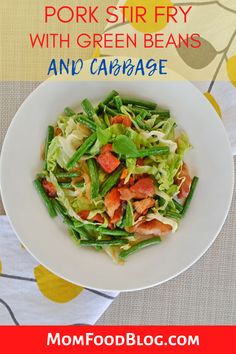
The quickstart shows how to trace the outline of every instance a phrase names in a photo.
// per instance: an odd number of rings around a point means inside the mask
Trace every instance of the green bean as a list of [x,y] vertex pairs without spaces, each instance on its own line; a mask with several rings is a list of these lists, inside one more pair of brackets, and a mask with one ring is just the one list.
[[98,251],[103,250],[103,247],[99,245],[98,245],[94,247],[96,248],[95,249]]
[[149,109],[155,110],[156,106],[156,103],[140,99],[128,98],[122,97],[122,100],[123,104],[127,105],[129,104],[137,106],[142,107]]
[[96,224],[83,224],[84,228],[88,231],[96,231],[97,233],[98,229],[98,225]]
[[161,242],[161,238],[159,236],[144,240],[132,246],[127,250],[122,250],[119,255],[120,258],[125,259],[130,255],[148,246],[159,243]]
[[96,124],[90,119],[85,115],[79,115],[77,116],[76,116],[75,120],[79,123],[88,127],[90,130],[95,131],[96,131]]
[[[80,229],[79,231],[75,231],[74,229],[69,227],[70,233],[70,235],[72,239],[76,244],[80,244],[81,240],[81,236],[85,239],[93,242],[91,236],[90,236],[82,230]],[[95,249],[98,251],[102,250],[102,247],[100,246],[95,246]],[[82,240],[83,242],[85,241],[83,240]]]
[[89,234],[88,230],[86,230],[83,226],[79,227],[76,227],[75,224],[71,218],[67,216],[65,216],[63,222],[70,228],[79,233],[80,237],[82,237],[87,240],[93,240],[93,237]]
[[[148,118],[149,117],[151,117],[153,115],[159,115],[158,119],[159,118],[166,119],[170,117],[170,111],[166,109],[156,108],[158,109],[152,110],[146,110]],[[132,106],[131,109],[133,113],[138,114],[144,109],[140,107]]]
[[148,114],[147,111],[143,110],[136,116],[135,120],[139,126],[141,128],[145,130],[148,130],[148,128],[144,122],[143,121],[143,120],[147,115]]
[[165,154],[169,152],[169,147],[165,146],[161,146],[163,147],[155,147],[147,149],[140,150],[139,149],[137,153],[134,153],[127,156],[128,158],[132,158],[143,157],[154,155],[161,155]]
[[35,187],[42,199],[47,209],[49,214],[52,218],[57,216],[57,213],[55,209],[51,199],[49,198],[42,185],[40,179],[37,179],[33,181]]
[[73,171],[75,172],[71,171],[73,172],[62,172],[56,173],[54,174],[57,179],[64,179],[71,178],[69,179],[78,177],[82,174],[78,171]]
[[97,165],[95,159],[90,159],[86,161],[88,162],[87,163],[89,172],[91,180],[91,185],[92,183],[91,190],[91,198],[93,199],[97,197],[99,193],[99,179]]
[[174,219],[179,220],[181,219],[182,215],[178,213],[170,211],[168,211],[165,213],[165,217]]
[[103,108],[104,112],[112,116],[116,116],[119,115],[119,111],[118,113],[117,111],[110,108],[109,107],[102,104],[101,103],[101,108]]
[[88,232],[85,228],[81,227],[82,228],[77,229],[77,231],[80,235],[80,237],[84,238],[87,242],[87,240],[89,241],[93,241],[93,238]]
[[168,118],[156,118],[155,123],[156,126],[160,124],[158,123],[162,123],[162,126]]
[[170,111],[168,109],[164,109],[158,108],[156,110],[152,110],[148,111],[152,114],[150,115],[159,115],[160,118],[170,118]]
[[42,179],[47,178],[45,177],[49,174],[48,173],[47,171],[42,171],[44,172],[38,173],[36,174],[36,178],[41,180]]
[[[131,111],[137,115],[145,109],[147,113],[147,117],[149,117],[149,118],[153,115],[159,115],[158,119],[159,118],[163,118],[160,120],[164,120],[170,118],[170,111],[167,109],[160,108],[156,108],[155,110],[147,108],[148,107],[140,107],[133,105],[135,106],[130,105],[130,107]],[[111,110],[114,108],[116,108],[116,106],[114,102],[110,102],[108,106]]]
[[[79,231],[75,231],[74,229],[69,227],[70,233],[70,235],[73,241],[78,245],[79,245],[81,241],[84,242],[93,242],[93,238],[85,232],[84,231],[80,229]],[[102,247],[97,245],[96,247],[95,245],[95,249],[98,251],[102,250]],[[82,241],[81,239],[81,235],[83,239]]]
[[84,187],[85,183],[83,182],[79,182],[75,183],[75,185],[77,188],[81,188]]
[[92,247],[101,246],[118,246],[128,244],[128,240],[124,239],[118,239],[114,240],[114,239],[112,240],[81,240],[80,243],[81,246],[94,246]]
[[123,166],[121,164],[113,173],[109,175],[109,176],[102,184],[100,188],[100,195],[103,197],[107,194],[112,187],[116,184],[120,177],[122,170]]
[[106,124],[108,128],[111,124],[108,116],[107,113],[104,113],[104,121]]
[[[89,231],[93,231],[97,232],[97,225],[93,224],[95,225],[91,224],[86,224],[85,226],[84,224],[84,229],[88,231],[89,233]],[[99,251],[103,249],[103,247],[99,245],[100,246],[96,245],[98,246],[95,246],[95,248],[98,252]]]
[[[86,224],[83,224],[78,221],[79,220],[74,219],[67,215],[67,212],[65,208],[55,199],[54,198],[53,203],[55,208],[59,214],[63,217],[63,221],[68,227],[68,228],[82,237],[86,239],[93,239],[90,234],[89,234],[85,228]],[[76,221],[77,225],[76,227],[75,223]]]
[[59,186],[64,189],[68,189],[72,188],[72,186],[70,182],[61,182],[60,181]]
[[183,210],[183,206],[175,200],[173,198],[173,202],[176,208],[176,210],[180,212],[180,214]]
[[80,238],[82,238],[86,240],[94,240],[94,239],[85,227],[79,227],[79,228],[74,225],[74,223],[71,223],[68,219],[64,219],[64,223],[68,225],[70,227],[80,235]]
[[113,230],[106,228],[100,227],[96,229],[98,230],[96,231],[98,231],[102,234],[112,236],[132,236],[134,235],[124,230],[115,229]]
[[87,115],[89,119],[93,120],[93,118],[96,113],[94,108],[91,103],[88,99],[84,99],[81,103],[82,107]]
[[120,113],[121,112],[121,108],[123,104],[121,97],[118,95],[114,97],[114,101],[117,109]]
[[192,182],[189,193],[187,197],[183,206],[183,209],[181,214],[183,215],[181,216],[184,216],[189,207],[190,204],[193,197],[194,192],[196,188],[197,184],[199,180],[199,178],[195,176],[192,181]]
[[96,124],[96,125],[100,126],[101,124],[101,122],[95,111],[95,110],[91,103],[88,99],[84,99],[81,103],[82,106],[89,119],[94,120]]
[[74,116],[76,114],[70,107],[66,107],[64,110],[64,114],[68,117]]
[[94,143],[95,142],[97,137],[96,133],[92,133],[94,134],[90,135],[78,149],[74,154],[67,164],[67,168],[69,169],[73,168],[80,159],[89,149]]
[[119,93],[117,91],[113,90],[112,90],[99,105],[104,104],[102,105],[107,105],[108,103],[112,101],[115,96],[119,95]]
[[[130,108],[132,112],[136,114],[137,115],[141,113],[144,109],[144,108],[132,106]],[[146,109],[145,111],[147,112],[147,116],[149,117],[151,116],[150,111]]]
[[84,186],[84,182],[78,182],[73,185],[71,182],[59,182],[59,186],[64,189],[69,189],[74,187],[74,186],[78,188],[82,188]]
[[66,209],[62,206],[58,200],[54,199],[52,201],[54,205],[55,210],[64,218],[64,217],[68,217],[67,214],[67,213]]
[[111,102],[107,104],[107,108],[108,107],[112,109],[116,109],[116,105],[114,101],[115,100],[111,101]]
[[63,219],[64,224],[65,224],[69,227],[76,231],[77,232],[79,232],[80,228],[82,228],[82,226],[80,227],[75,225],[75,221],[69,216],[65,215]]
[[69,227],[71,229],[77,232],[78,232],[78,229],[74,226],[74,222],[73,221],[70,217],[66,216],[64,216],[63,221],[63,223]]
[[88,224],[83,222],[85,221],[83,220],[81,221],[77,219],[74,219],[74,226],[77,228],[83,227],[84,226]]
[[126,227],[130,227],[132,226],[134,222],[133,209],[131,202],[129,201],[127,204],[126,210],[125,221],[125,225]]
[[128,232],[124,230],[118,229],[112,230],[108,228],[102,227],[98,227],[97,225],[93,224],[85,224],[84,227],[86,229],[89,231],[95,231],[103,235],[107,235],[112,237],[112,236],[116,237],[114,236],[133,236],[133,234]]
[[54,127],[49,125],[47,131],[47,135],[45,143],[45,155],[44,168],[46,171],[47,167],[47,160],[48,150],[52,140],[54,137]]
[[116,224],[117,227],[121,229],[124,229],[125,225],[126,213],[126,206],[123,202],[122,207],[122,216],[118,222]]
[[69,228],[69,234],[72,240],[77,244],[79,244],[80,240],[80,234],[71,228]]

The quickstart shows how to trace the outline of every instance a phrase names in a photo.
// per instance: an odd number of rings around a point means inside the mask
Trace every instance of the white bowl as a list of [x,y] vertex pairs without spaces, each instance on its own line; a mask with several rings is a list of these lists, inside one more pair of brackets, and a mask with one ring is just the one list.
[[[166,281],[181,273],[199,259],[214,241],[224,222],[230,206],[233,187],[233,163],[229,143],[222,122],[206,99],[192,84],[186,81],[164,82],[153,81],[131,82],[87,82],[45,81],[24,102],[13,119],[4,142],[1,159],[1,190],[5,208],[14,229],[23,244],[34,257],[54,273],[74,283],[95,289],[127,291],[150,287]],[[188,155],[187,159],[193,175],[198,175],[200,179],[191,205],[177,232],[166,237],[161,244],[147,248],[131,256],[123,266],[117,265],[104,253],[77,247],[68,236],[67,231],[60,219],[51,219],[32,184],[36,173],[41,170],[40,147],[44,140],[47,126],[54,123],[65,106],[77,107],[83,98],[87,97],[93,102],[97,102],[113,89],[118,90],[121,94],[155,101],[161,106],[168,107],[180,126],[185,129],[194,148]]]

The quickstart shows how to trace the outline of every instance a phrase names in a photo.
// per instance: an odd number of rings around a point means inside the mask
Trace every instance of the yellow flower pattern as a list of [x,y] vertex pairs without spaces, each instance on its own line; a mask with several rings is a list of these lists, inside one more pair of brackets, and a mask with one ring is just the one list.
[[[135,50],[126,50],[126,56],[133,56],[145,58],[149,55],[155,57],[166,55],[172,69],[181,74],[191,81],[202,81],[209,82],[209,86],[207,90],[204,94],[216,111],[220,118],[222,118],[222,110],[218,102],[217,91],[215,88],[215,82],[218,81],[226,83],[228,79],[231,84],[236,88],[236,57],[235,53],[236,43],[236,9],[234,0],[228,0],[227,5],[222,1],[193,1],[179,2],[168,0],[120,0],[117,5],[125,5],[131,8],[127,11],[126,22],[106,27],[105,32],[115,33],[117,28],[120,33],[122,27],[125,33],[132,33],[136,30],[139,40],[139,44]],[[178,47],[169,51],[165,47],[165,52],[160,49],[149,49],[149,52],[143,48],[142,33],[155,33],[162,32],[165,34],[183,32],[198,32],[200,35],[201,46],[197,49],[190,46],[186,47],[183,43]],[[155,6],[163,6],[162,10],[163,14],[168,6],[180,6],[185,9],[188,5],[192,7],[190,21],[184,25],[177,23],[174,25],[166,22],[166,16],[159,17],[157,23],[155,23]],[[137,24],[132,16],[131,7],[142,6],[146,8],[147,12],[145,16],[147,23],[140,21]],[[124,55],[117,49],[108,50],[110,49],[100,48],[100,56]],[[214,28],[217,28],[217,36],[214,35]],[[96,49],[96,57],[99,55]]]
[[83,288],[67,281],[55,275],[40,264],[39,266],[35,267],[34,272],[37,284],[39,289],[43,295],[52,301],[59,303],[64,303],[70,301],[79,295],[83,290]]
[[212,105],[216,111],[220,118],[222,118],[222,113],[219,105],[216,100],[211,93],[207,92],[203,94],[205,95],[205,96]]
[[227,70],[228,76],[232,84],[236,87],[236,55],[233,56],[227,60]]
[[100,57],[100,49],[97,45],[96,48],[95,48],[92,56],[93,58],[97,58]]
[[[155,19],[153,15],[155,7],[156,6],[163,6],[162,13],[166,13],[167,6],[171,6],[174,4],[169,0],[140,0],[137,4],[137,0],[128,0],[125,2],[125,6],[129,6],[129,10],[126,12],[128,13],[126,18],[137,31],[146,33],[144,32],[154,33],[159,31],[163,29],[167,24],[166,16],[164,16],[160,17],[159,21],[155,23]],[[141,21],[136,22],[131,20],[131,8],[138,5],[145,7],[147,12],[145,18],[146,16],[146,23],[145,23]]]

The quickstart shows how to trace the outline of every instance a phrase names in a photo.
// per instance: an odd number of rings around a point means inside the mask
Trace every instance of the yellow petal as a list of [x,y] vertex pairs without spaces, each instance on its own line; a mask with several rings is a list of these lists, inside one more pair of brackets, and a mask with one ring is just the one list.
[[0,259],[0,274],[2,271],[2,263]]
[[227,65],[227,70],[228,76],[232,84],[236,87],[236,55],[234,56],[229,59],[228,58]]
[[[159,8],[159,13],[163,13],[166,14],[167,5],[168,6],[173,6],[173,4],[171,0],[138,0],[140,1],[134,0],[127,0],[125,4],[125,5],[130,7],[127,11],[126,19],[130,22],[133,27],[137,30],[144,33],[151,33],[158,32],[164,28],[167,25],[166,16],[160,16],[158,17],[158,21],[155,22],[155,7],[158,6],[164,6],[164,8],[163,9]],[[132,6],[138,6],[136,5],[145,7],[147,12],[145,16],[146,22],[145,24],[140,18],[136,24],[135,20],[132,21],[131,12]]]
[[220,118],[222,118],[222,114],[221,109],[219,105],[213,96],[208,92],[204,93],[205,96],[212,105],[216,111]]
[[92,58],[96,58],[100,57],[100,48],[97,46],[96,46],[93,53]]
[[41,265],[35,267],[34,272],[38,287],[42,294],[46,297],[52,301],[60,303],[64,303],[69,301],[73,299],[79,295],[83,290],[83,288],[67,281],[55,275],[49,271]]

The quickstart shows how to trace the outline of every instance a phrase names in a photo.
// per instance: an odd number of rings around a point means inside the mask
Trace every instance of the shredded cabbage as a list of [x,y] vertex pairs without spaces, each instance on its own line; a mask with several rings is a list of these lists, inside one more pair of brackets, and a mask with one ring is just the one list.
[[145,132],[147,131],[142,131],[141,133],[144,138],[149,139],[153,143],[160,142],[164,145],[169,147],[170,151],[171,152],[175,152],[177,148],[177,143],[171,140],[166,139],[166,134],[160,131],[154,130],[156,131]]
[[59,202],[63,205],[67,212],[69,216],[73,217],[75,219],[84,223],[89,223],[85,220],[81,219],[77,213],[76,213],[72,207],[70,202],[66,196],[63,190],[59,185],[55,176],[51,171],[50,174],[47,178],[55,187],[57,192],[57,198]]
[[164,122],[163,127],[162,125],[161,131],[165,134],[165,138],[168,139],[174,139],[175,134],[174,133],[174,129],[176,125],[176,123],[174,119],[172,118],[170,118],[165,121]]
[[174,183],[174,178],[176,175],[182,164],[182,158],[179,154],[171,153],[170,153],[168,157],[159,162],[158,167],[158,174],[157,181],[159,185],[159,189],[163,191],[167,191]]
[[132,173],[133,174],[135,170],[136,166],[136,159],[134,158],[128,158],[126,161],[126,166],[128,170],[128,174],[126,178],[125,179],[124,183],[126,184],[129,180]]
[[61,167],[65,169],[67,169],[67,164],[75,152],[76,150],[66,138],[60,136],[56,136],[52,141],[49,147],[47,157],[47,167],[49,171],[54,171],[55,168],[57,164]]
[[177,147],[178,145],[177,153],[183,157],[186,152],[191,148],[191,143],[190,145],[189,139],[187,135],[188,134],[182,133],[177,139]]
[[67,164],[75,152],[78,147],[83,143],[84,139],[90,134],[88,129],[80,124],[76,124],[72,118],[66,121],[64,128],[64,136],[59,135],[53,138],[48,150],[47,159],[47,165],[49,171],[54,171],[57,164],[64,169],[67,169]]

